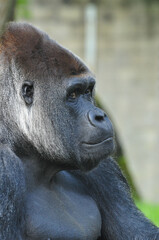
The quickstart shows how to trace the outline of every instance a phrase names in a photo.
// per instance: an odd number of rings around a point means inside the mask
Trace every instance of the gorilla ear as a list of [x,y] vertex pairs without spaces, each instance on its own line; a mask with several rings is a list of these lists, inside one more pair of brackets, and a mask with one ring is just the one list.
[[22,96],[24,100],[27,105],[31,105],[33,102],[34,87],[33,82],[29,81],[25,81],[22,86]]

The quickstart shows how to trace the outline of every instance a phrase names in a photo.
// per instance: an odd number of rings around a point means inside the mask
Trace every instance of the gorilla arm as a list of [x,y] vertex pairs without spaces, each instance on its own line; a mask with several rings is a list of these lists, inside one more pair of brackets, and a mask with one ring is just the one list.
[[102,229],[101,240],[159,240],[159,229],[155,226],[147,219],[144,216],[136,207],[131,197],[130,191],[127,182],[120,169],[113,159],[109,158],[100,163],[98,167],[87,173],[83,173],[79,172],[75,173],[84,183],[87,187],[89,193],[96,202],[100,210],[102,218]]
[[24,199],[25,185],[24,174],[22,164],[19,158],[7,147],[3,145],[0,145],[0,240],[12,240],[10,239],[18,240],[22,240],[23,238],[24,227],[22,228],[24,225]]

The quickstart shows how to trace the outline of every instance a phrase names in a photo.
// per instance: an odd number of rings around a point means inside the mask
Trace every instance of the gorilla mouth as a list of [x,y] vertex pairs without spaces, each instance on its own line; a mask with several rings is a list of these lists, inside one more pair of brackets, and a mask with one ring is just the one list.
[[83,142],[83,145],[92,146],[98,146],[104,143],[108,143],[106,142],[110,143],[108,142],[113,142],[113,137],[109,137],[103,140],[104,141],[94,143],[92,142]]
[[81,169],[83,171],[88,171],[94,168],[98,165],[100,161],[106,158],[111,155],[114,151],[115,149],[114,138],[112,135],[111,137],[110,136],[104,139],[101,139],[100,143],[99,141],[83,142],[82,143],[81,160],[79,164],[79,169]]

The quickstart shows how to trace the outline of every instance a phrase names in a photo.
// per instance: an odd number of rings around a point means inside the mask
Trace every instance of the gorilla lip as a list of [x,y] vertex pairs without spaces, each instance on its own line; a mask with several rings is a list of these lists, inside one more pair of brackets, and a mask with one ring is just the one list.
[[109,137],[100,142],[96,143],[83,142],[84,145],[95,146],[97,146],[110,141],[113,141],[113,137]]

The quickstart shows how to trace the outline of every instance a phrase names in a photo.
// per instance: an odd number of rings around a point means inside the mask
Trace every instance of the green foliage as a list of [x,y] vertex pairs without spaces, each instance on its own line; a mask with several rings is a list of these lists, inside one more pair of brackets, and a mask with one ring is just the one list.
[[30,17],[30,13],[28,7],[28,0],[17,0],[16,5],[16,9],[15,14],[16,20],[17,18],[20,19],[29,19]]
[[17,4],[19,5],[24,4],[22,5],[26,5],[28,1],[26,0],[17,0]]
[[143,202],[139,200],[135,200],[135,202],[138,208],[143,212],[145,216],[149,219],[156,225],[159,227],[159,205],[155,205]]

